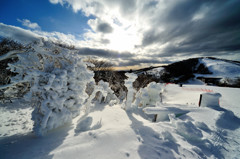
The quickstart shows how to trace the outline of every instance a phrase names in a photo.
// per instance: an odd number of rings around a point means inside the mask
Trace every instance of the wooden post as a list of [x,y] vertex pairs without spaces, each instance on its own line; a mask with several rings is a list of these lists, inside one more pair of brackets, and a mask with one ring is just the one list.
[[199,108],[200,107],[202,99],[202,94],[200,94],[199,104]]
[[163,99],[162,93],[161,91],[159,95],[160,97],[160,102],[162,103],[163,102],[162,97]]

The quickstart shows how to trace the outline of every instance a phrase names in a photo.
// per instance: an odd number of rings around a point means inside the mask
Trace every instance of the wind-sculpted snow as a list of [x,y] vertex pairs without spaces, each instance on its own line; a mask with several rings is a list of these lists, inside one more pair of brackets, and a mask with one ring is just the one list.
[[87,86],[86,92],[88,92],[89,96],[86,100],[87,100],[85,104],[84,102],[85,113],[87,114],[94,110],[95,108],[95,104],[97,101],[97,104],[105,103],[106,104],[113,105],[119,103],[119,99],[117,97],[114,93],[114,91],[110,88],[108,83],[101,80],[102,81],[98,82],[98,85],[94,85],[96,84],[93,82],[88,83]]
[[125,108],[125,110],[131,109],[133,108],[132,105],[134,97],[134,93],[135,91],[133,87],[133,82],[136,80],[137,76],[136,74],[132,74],[128,73],[125,75],[129,78],[126,80],[125,79],[125,84],[128,90],[127,97],[124,108]]
[[142,88],[136,93],[136,98],[134,104],[138,107],[146,108],[144,107],[148,106],[152,106],[159,105],[157,104],[162,102],[162,101],[164,89],[164,85],[159,83],[153,82],[146,86],[148,87]]
[[25,95],[25,99],[30,100],[34,108],[32,115],[32,119],[34,122],[34,132],[38,135],[43,135],[48,131],[63,125],[71,120],[78,115],[80,109],[88,96],[85,92],[87,83],[93,81],[93,73],[88,70],[86,64],[81,57],[78,56],[69,50],[61,48],[49,42],[41,41],[40,43],[32,44],[31,49],[27,52],[17,54],[18,62],[10,65],[11,71],[18,74],[11,79],[11,83],[21,83],[25,82],[29,83],[30,91]]

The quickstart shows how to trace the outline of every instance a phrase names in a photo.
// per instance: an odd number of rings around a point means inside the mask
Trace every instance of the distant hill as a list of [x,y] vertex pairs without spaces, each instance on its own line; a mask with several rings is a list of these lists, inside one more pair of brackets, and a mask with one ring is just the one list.
[[147,71],[143,71],[139,74],[139,78],[137,83],[143,83],[144,79],[148,81],[147,84],[152,81],[158,82],[162,82],[169,83],[167,82],[178,83],[187,83],[191,80],[195,80],[197,79],[209,84],[221,86],[240,87],[240,61],[233,61],[224,59],[220,59],[211,57],[202,57],[200,58],[193,58],[177,62],[158,68],[148,69]]

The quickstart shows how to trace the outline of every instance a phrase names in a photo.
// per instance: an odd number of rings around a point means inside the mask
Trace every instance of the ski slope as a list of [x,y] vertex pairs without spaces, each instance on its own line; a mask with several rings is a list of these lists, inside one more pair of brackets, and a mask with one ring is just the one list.
[[[240,155],[240,128],[240,117],[239,100],[240,89],[223,87],[207,86],[201,84],[195,85],[191,84],[180,86],[173,84],[169,84],[165,86],[163,94],[163,103],[172,109],[189,110],[184,115],[177,117],[173,114],[169,113],[168,120],[159,122],[152,122],[150,116],[143,116],[142,109],[134,109],[126,111],[123,108],[124,103],[110,106],[102,104],[98,104],[95,109],[87,115],[80,115],[71,122],[50,132],[43,137],[37,137],[32,133],[31,126],[31,108],[29,104],[19,105],[19,101],[15,101],[8,106],[8,104],[1,104],[0,111],[1,124],[0,131],[1,135],[0,142],[0,159],[6,159],[16,158],[21,159],[31,158],[44,159],[42,158],[69,159],[81,158],[90,159],[113,159],[111,158],[120,159],[127,158],[142,159],[149,158],[153,159],[162,158],[238,158]],[[206,89],[222,95],[220,99],[220,107],[198,107],[199,97]]]
[[[209,71],[213,73],[214,74],[209,75],[208,76],[213,77],[223,77],[232,78],[239,77],[240,75],[239,66],[239,62],[238,64],[236,63],[231,62],[222,60],[211,59],[203,58],[205,59],[200,59],[200,63],[204,64],[209,70]],[[208,77],[206,76],[208,75],[203,75],[205,76]]]

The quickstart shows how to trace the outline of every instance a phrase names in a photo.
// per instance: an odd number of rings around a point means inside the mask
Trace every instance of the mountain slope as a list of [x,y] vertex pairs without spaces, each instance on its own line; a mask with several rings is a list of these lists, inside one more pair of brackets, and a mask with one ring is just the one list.
[[216,85],[221,86],[240,87],[240,62],[214,58],[207,57],[203,58],[194,58],[181,61],[170,64],[166,66],[163,66],[164,69],[154,69],[150,71],[146,71],[145,75],[146,74],[152,76],[154,82],[155,81],[163,82],[167,83],[169,82],[178,83],[187,83],[189,79],[190,80],[195,79],[199,79],[208,84],[212,84]]

